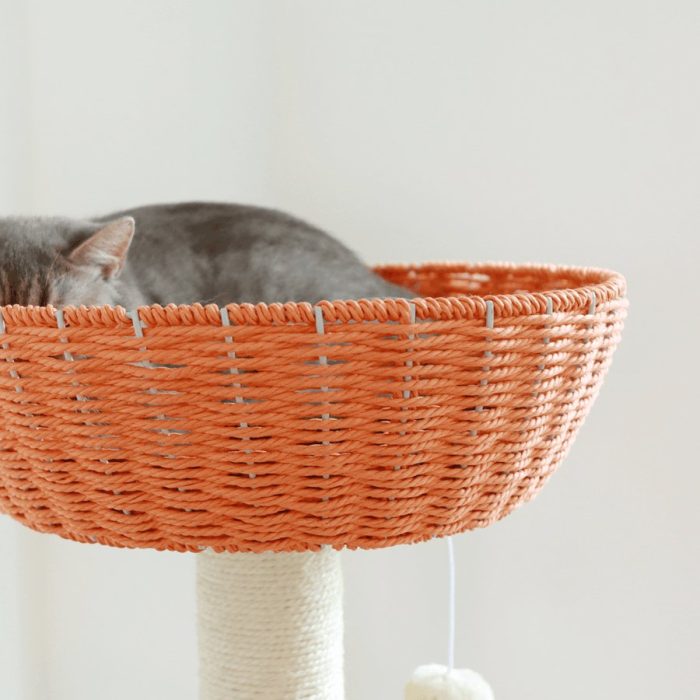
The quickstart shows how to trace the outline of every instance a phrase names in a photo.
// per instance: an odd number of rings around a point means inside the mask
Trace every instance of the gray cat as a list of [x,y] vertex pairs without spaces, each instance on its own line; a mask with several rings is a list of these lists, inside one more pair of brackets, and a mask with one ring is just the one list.
[[281,212],[256,207],[214,203],[185,203],[147,206],[88,220],[53,218],[0,218],[0,305],[121,305],[130,309],[147,304],[170,304],[251,302],[318,301],[325,299],[416,296],[407,290],[384,281],[361,262],[357,256],[328,234]]

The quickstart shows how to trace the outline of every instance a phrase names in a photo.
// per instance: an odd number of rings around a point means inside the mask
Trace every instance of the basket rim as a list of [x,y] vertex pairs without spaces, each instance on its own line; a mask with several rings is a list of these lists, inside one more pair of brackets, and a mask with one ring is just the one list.
[[[564,275],[580,280],[580,285],[562,289],[546,289],[542,291],[474,295],[470,294],[431,297],[399,298],[380,298],[310,302],[232,303],[221,307],[215,304],[151,305],[138,307],[139,319],[147,326],[221,325],[221,308],[226,308],[232,322],[238,325],[268,325],[315,322],[314,307],[321,307],[325,321],[331,322],[408,321],[413,306],[417,320],[460,320],[483,319],[487,315],[488,302],[492,303],[495,317],[503,318],[554,313],[587,313],[593,300],[596,305],[623,299],[626,294],[626,280],[620,273],[604,268],[531,263],[493,262],[474,263],[454,261],[428,261],[419,263],[387,263],[372,267],[378,274],[408,273],[412,271],[459,272],[476,275],[539,274],[543,282]],[[66,326],[110,328],[133,324],[130,313],[122,306],[68,306],[63,309]],[[56,307],[8,305],[0,307],[0,325],[18,327],[55,327],[57,322]]]

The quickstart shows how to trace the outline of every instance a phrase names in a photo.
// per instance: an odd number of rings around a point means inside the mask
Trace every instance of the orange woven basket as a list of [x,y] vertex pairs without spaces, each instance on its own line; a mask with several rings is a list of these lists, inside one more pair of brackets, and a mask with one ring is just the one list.
[[315,549],[322,545],[372,548],[419,541],[488,525],[534,495],[561,462],[600,387],[620,336],[627,305],[623,277],[603,270],[541,266],[426,264],[377,268],[386,279],[416,289],[417,299],[254,305],[144,307],[132,315],[119,308],[69,308],[5,307],[0,310],[0,473],[0,509],[30,527],[80,541],[120,546],[178,550],[281,551]]

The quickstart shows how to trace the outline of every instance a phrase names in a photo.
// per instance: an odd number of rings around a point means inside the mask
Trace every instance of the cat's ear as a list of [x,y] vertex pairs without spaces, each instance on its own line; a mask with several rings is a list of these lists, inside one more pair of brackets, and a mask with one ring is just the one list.
[[100,269],[105,279],[110,279],[119,275],[123,268],[126,260],[126,256],[135,231],[135,220],[131,217],[124,217],[108,223],[102,228],[82,242],[69,253],[68,258],[77,265],[90,265]]

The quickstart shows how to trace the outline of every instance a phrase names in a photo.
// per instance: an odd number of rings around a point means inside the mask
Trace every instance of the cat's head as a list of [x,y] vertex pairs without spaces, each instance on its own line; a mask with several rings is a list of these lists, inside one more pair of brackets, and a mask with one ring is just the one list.
[[135,229],[134,219],[126,217],[107,223],[51,218],[20,218],[0,219],[0,306],[13,304],[63,307],[70,305],[112,305],[123,302],[124,296],[120,278]]

